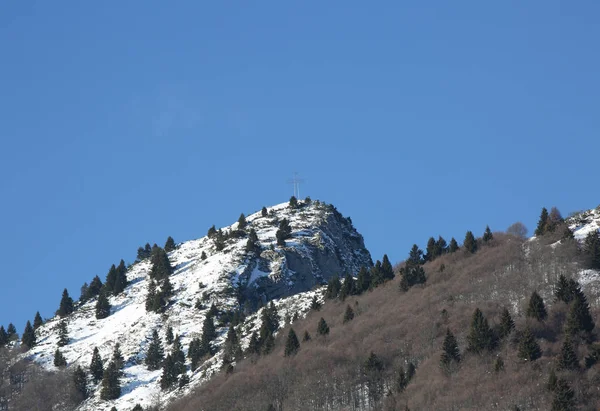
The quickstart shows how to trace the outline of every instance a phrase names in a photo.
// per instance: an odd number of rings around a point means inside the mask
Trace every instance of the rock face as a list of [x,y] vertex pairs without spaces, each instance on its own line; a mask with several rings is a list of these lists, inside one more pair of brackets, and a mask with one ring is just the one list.
[[[353,227],[350,219],[342,216],[333,206],[317,201],[300,203],[294,209],[286,203],[269,208],[267,213],[258,212],[248,216],[244,228],[238,222],[211,235],[179,244],[167,255],[175,270],[169,278],[174,291],[162,313],[146,312],[145,303],[149,285],[149,274],[152,267],[149,259],[134,263],[127,270],[128,285],[122,293],[110,296],[111,311],[108,318],[95,319],[96,298],[75,305],[75,312],[65,318],[70,342],[60,349],[71,370],[79,366],[88,369],[94,347],[98,348],[102,358],[108,361],[117,342],[126,362],[121,379],[121,396],[116,401],[103,401],[100,397],[100,384],[90,384],[90,396],[78,410],[130,409],[139,402],[143,407],[155,405],[157,398],[167,401],[184,393],[211,377],[222,366],[223,346],[233,312],[243,313],[245,318],[236,328],[243,348],[247,347],[251,333],[260,329],[260,305],[272,299],[278,311],[281,325],[295,315],[303,316],[309,309],[312,298],[322,299],[323,287],[317,287],[334,275],[357,274],[361,266],[371,267],[371,256],[364,246],[363,238]],[[186,373],[191,383],[181,391],[160,389],[161,370],[149,371],[144,364],[148,344],[154,330],[158,332],[167,353],[171,350],[165,339],[167,327],[172,327],[174,335],[179,335],[186,358]],[[187,354],[192,338],[201,337],[202,325],[212,305],[219,313],[216,319],[217,337],[212,344],[216,353],[192,372]],[[36,330],[38,344],[24,355],[50,370],[54,370],[53,355],[57,348],[59,318],[52,318]],[[277,231],[284,218],[292,229],[284,245],[277,245]],[[252,232],[256,232],[256,241],[248,243]]]

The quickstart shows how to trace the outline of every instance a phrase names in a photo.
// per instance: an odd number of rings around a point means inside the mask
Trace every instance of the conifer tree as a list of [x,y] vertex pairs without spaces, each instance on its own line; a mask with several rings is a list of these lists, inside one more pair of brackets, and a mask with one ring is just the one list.
[[370,272],[366,267],[362,266],[358,274],[355,286],[356,288],[357,294],[361,294],[369,289],[371,282]]
[[355,315],[353,310],[350,305],[347,305],[344,316],[343,321],[343,323],[346,323],[352,320],[353,320]]
[[285,247],[285,240],[291,237],[291,232],[292,230],[288,220],[284,218],[280,221],[279,227],[276,233],[277,246],[278,245],[282,247]]
[[484,317],[482,312],[477,307],[472,318],[470,332],[467,338],[468,345],[467,350],[472,352],[479,353],[483,352],[485,350],[491,350],[494,348],[495,344],[493,333],[490,327],[489,327],[487,319]]
[[144,411],[141,405],[140,404],[136,404],[134,407],[131,411]]
[[495,359],[494,364],[494,370],[496,373],[500,372],[504,370],[504,362],[502,358],[502,357],[499,356]]
[[416,367],[413,362],[409,362],[408,366],[407,367],[407,373],[406,371],[407,378],[409,382],[412,380],[416,373]]
[[574,240],[575,238],[573,233],[569,228],[567,225],[564,229],[563,234],[561,239],[567,241]]
[[563,274],[561,274],[555,286],[554,295],[557,301],[562,301],[568,304],[573,301],[576,295],[579,288],[579,284],[575,280],[571,279],[567,279]]
[[229,363],[240,359],[242,354],[237,333],[232,323],[228,330],[224,347],[224,355],[223,353],[224,362]]
[[43,321],[39,311],[37,311],[34,318],[33,327],[34,331],[38,329],[42,324],[43,326]]
[[261,211],[261,216],[263,217],[267,217],[268,213],[268,212],[267,208],[263,206],[262,210]]
[[299,342],[296,334],[292,327],[290,328],[285,345],[284,356],[288,357],[296,354],[300,347],[300,343]]
[[153,311],[157,311],[156,303],[157,297],[156,284],[153,279],[150,279],[148,286],[148,289],[146,297],[145,304],[146,311],[152,312]]
[[303,336],[302,342],[306,342],[311,340],[311,337],[308,331],[306,329],[305,332]]
[[58,348],[55,350],[54,357],[54,366],[58,368],[65,367],[66,367],[67,363],[66,360]]
[[502,312],[499,329],[499,334],[501,338],[505,338],[514,330],[515,326],[514,322],[507,308],[505,307]]
[[438,239],[436,245],[436,257],[438,257],[444,254],[448,251],[447,248],[447,243],[445,239],[441,236],[438,236]]
[[76,392],[80,395],[82,399],[86,399],[88,396],[87,381],[87,377],[85,371],[78,365],[76,369],[73,374],[73,382]]
[[212,315],[207,315],[204,321],[203,326],[201,339],[201,343],[202,347],[206,349],[208,353],[212,354],[212,349],[210,344],[217,336],[215,327],[213,317]]
[[459,350],[457,341],[450,329],[448,327],[444,340],[442,348],[442,352],[440,360],[440,365],[444,370],[448,370],[448,368],[453,362],[458,364],[461,360],[460,352]]
[[207,259],[207,255],[206,255],[205,251],[202,251],[201,256],[201,260],[205,260]]
[[264,341],[262,345],[262,355],[266,355],[272,352],[274,348],[275,342],[274,335],[272,334],[268,334]]
[[104,371],[102,379],[102,388],[100,394],[101,400],[114,400],[120,397],[121,393],[120,381],[119,379],[120,375],[120,371],[117,366],[114,362],[110,362]]
[[472,232],[467,230],[463,244],[463,248],[469,253],[475,253],[477,250],[477,243],[475,238]]
[[449,244],[448,248],[448,252],[451,253],[452,253],[456,252],[459,248],[458,244],[454,237],[452,237]]
[[151,371],[159,369],[163,360],[164,356],[164,350],[160,338],[156,329],[153,331],[151,340],[149,344],[145,359],[145,363],[147,367],[147,369]]
[[397,392],[400,393],[404,391],[408,384],[408,379],[405,372],[403,367],[401,365],[397,373],[395,387]]
[[312,310],[319,311],[321,307],[321,304],[317,298],[317,297],[318,296],[314,295],[311,301],[310,309]]
[[598,230],[594,230],[588,234],[584,242],[584,250],[589,259],[590,268],[596,269],[600,269],[600,234]]
[[487,225],[485,231],[483,235],[483,242],[486,243],[487,243],[493,239],[493,235],[490,229],[489,225]]
[[526,312],[526,316],[537,320],[543,322],[547,317],[547,313],[543,299],[539,295],[538,293],[534,291],[531,296],[529,302]]
[[547,229],[548,221],[548,212],[546,208],[544,207],[541,212],[537,227],[534,234],[537,236],[540,236],[546,233]]
[[66,288],[63,291],[62,297],[61,299],[59,308],[56,314],[60,316],[60,317],[64,317],[72,313],[73,311],[73,301],[68,292]]
[[328,282],[326,291],[325,296],[328,299],[332,299],[337,298],[341,289],[341,283],[339,278],[337,275],[333,275]]
[[215,225],[214,225],[210,227],[207,233],[207,236],[210,238],[214,237],[217,233],[217,231]]
[[104,286],[105,291],[111,293],[113,292],[113,288],[117,277],[117,272],[116,267],[113,263],[110,268],[106,276]]
[[110,314],[111,306],[105,291],[101,291],[96,302],[95,309],[95,315],[97,319],[102,319],[107,318]]
[[437,246],[436,241],[434,237],[430,237],[427,243],[426,250],[425,260],[428,261],[433,261],[437,256],[437,250],[436,252]]
[[247,222],[244,213],[241,213],[239,218],[238,221],[238,228],[239,230],[243,230],[246,228],[247,224]]
[[590,308],[585,295],[578,286],[575,291],[575,297],[570,307],[566,322],[565,330],[567,334],[573,336],[582,331],[589,333],[594,329],[595,324],[590,313]]
[[164,249],[158,247],[153,250],[151,258],[152,268],[150,272],[150,277],[156,280],[160,280],[165,278],[172,274],[173,269],[168,258],[167,254]]
[[8,344],[9,341],[8,334],[2,325],[1,327],[0,325],[0,348],[3,347]]
[[384,282],[383,274],[382,269],[382,265],[381,261],[377,260],[375,264],[371,269],[370,271],[371,281],[371,287],[375,288]]
[[164,249],[167,253],[172,251],[175,250],[176,246],[174,239],[170,236],[169,236],[166,241],[165,246],[164,244]]
[[201,358],[207,354],[202,350],[200,338],[194,338],[190,343],[188,350],[188,356],[191,361],[191,371],[194,372],[197,368]]
[[173,362],[173,370],[177,376],[185,372],[185,356],[182,349],[181,340],[179,334],[174,340],[171,355]]
[[94,383],[98,383],[102,379],[104,371],[104,367],[102,358],[97,347],[94,347],[93,353],[90,365],[90,372]]
[[167,344],[171,345],[173,343],[174,339],[173,329],[172,326],[168,326],[166,332],[165,336]]
[[381,267],[382,275],[384,281],[392,280],[395,276],[394,272],[393,271],[393,267],[387,255],[388,254],[384,254],[382,261]]
[[323,317],[321,317],[318,324],[317,330],[317,334],[320,335],[324,336],[328,334],[329,334],[330,329],[325,320]]
[[574,370],[579,368],[579,363],[571,340],[568,335],[565,339],[558,358],[557,363],[557,369],[562,370],[564,369],[569,370]]
[[260,344],[257,332],[255,331],[254,331],[251,336],[247,350],[247,353],[252,354],[260,354]]
[[66,346],[67,345],[69,341],[68,330],[66,320],[63,319],[59,322],[58,327],[58,341],[57,345],[60,347]]
[[555,369],[551,369],[548,380],[546,386],[546,387],[549,391],[553,391],[556,389],[557,381],[557,376],[554,370]]
[[298,207],[298,201],[296,197],[294,196],[292,196],[289,201],[289,207],[293,209],[299,208]]
[[117,295],[124,291],[128,283],[126,274],[127,270],[124,260],[121,259],[119,266],[116,269],[115,279],[113,284],[112,291],[114,295]]
[[339,293],[340,300],[344,301],[349,296],[357,294],[356,289],[356,282],[354,281],[354,277],[351,276],[353,275],[347,274],[345,278],[341,288],[340,289],[340,295]]
[[36,342],[36,338],[34,329],[31,324],[30,321],[27,321],[24,331],[22,335],[22,344],[29,348],[31,348],[35,346]]
[[11,323],[10,322],[7,328],[7,337],[9,342],[12,341],[18,340],[18,336],[15,325]]
[[575,402],[574,400],[575,394],[573,390],[564,379],[558,379],[556,386],[554,390],[554,396],[551,411],[570,411],[575,409]]
[[89,287],[87,283],[85,281],[80,290],[80,296],[79,301],[82,303],[86,302],[88,298],[89,290],[88,292]]
[[100,280],[99,276],[96,275],[92,280],[90,283],[88,287],[88,299],[90,299],[99,295],[102,289],[103,285],[102,281]]
[[524,360],[530,361],[534,361],[541,357],[541,349],[529,327],[527,327],[523,332],[519,341],[518,350],[518,357]]
[[422,252],[415,243],[409,253],[409,258],[405,261],[405,266],[400,269],[400,273],[403,277],[400,284],[400,288],[404,291],[408,291],[408,288],[416,284],[422,284],[426,282],[425,272],[422,266],[424,260],[422,257]]
[[120,345],[117,341],[113,350],[111,362],[115,364],[116,369],[119,370],[119,374],[122,374],[121,370],[123,370],[125,364],[123,356],[120,349]]

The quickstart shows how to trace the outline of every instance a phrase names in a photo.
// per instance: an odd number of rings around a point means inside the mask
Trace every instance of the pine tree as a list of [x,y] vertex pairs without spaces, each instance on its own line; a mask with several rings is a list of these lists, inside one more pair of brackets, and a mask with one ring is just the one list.
[[370,275],[371,277],[371,287],[374,288],[378,286],[384,282],[383,274],[382,269],[382,265],[381,261],[377,260],[375,264],[371,269]]
[[318,299],[316,295],[314,295],[311,301],[310,309],[312,310],[319,311],[321,307],[321,304]]
[[493,333],[490,327],[489,327],[487,319],[483,315],[483,314],[477,307],[472,318],[470,332],[467,338],[468,345],[466,350],[477,353],[481,353],[485,350],[491,350],[494,348],[495,344]]
[[262,345],[262,355],[266,355],[272,352],[274,348],[275,342],[274,336],[273,334],[269,334],[265,339]]
[[356,288],[357,294],[361,294],[369,289],[371,282],[370,272],[366,267],[362,266],[358,274],[355,286]]
[[112,291],[114,295],[117,295],[124,291],[128,283],[126,274],[127,270],[124,260],[121,259],[120,263],[116,270],[115,280],[113,284]]
[[156,280],[160,280],[165,278],[172,274],[173,269],[168,258],[167,254],[164,249],[158,247],[153,250],[151,259],[152,267],[150,273],[150,277]]
[[530,361],[534,361],[541,357],[541,349],[534,336],[530,329],[527,327],[523,332],[519,341],[518,352],[518,357],[524,360]]
[[15,325],[11,323],[10,322],[7,328],[7,337],[9,342],[18,340],[18,336]]
[[207,315],[204,321],[203,326],[201,340],[201,344],[208,352],[212,354],[211,342],[215,339],[217,335],[214,323],[213,316],[211,315]]
[[148,289],[146,297],[145,304],[146,311],[152,312],[153,311],[157,311],[156,302],[157,298],[156,283],[151,278],[150,281],[148,285]]
[[57,345],[60,347],[66,346],[67,345],[69,341],[68,330],[66,320],[63,319],[59,322],[58,327],[58,341]]
[[543,299],[539,295],[538,293],[534,291],[531,296],[529,302],[526,312],[526,316],[537,320],[543,322],[547,317],[547,313]]
[[131,411],[144,411],[141,405],[140,404],[136,404],[134,407]]
[[384,254],[381,267],[382,274],[384,281],[392,280],[395,276],[394,272],[393,271],[393,267],[387,255],[388,254]]
[[30,348],[34,347],[36,343],[36,339],[35,332],[30,322],[31,321],[27,321],[24,331],[22,335],[22,344],[29,348]]
[[408,288],[416,284],[422,284],[426,282],[425,272],[422,266],[424,261],[422,257],[422,252],[415,243],[409,253],[409,258],[405,261],[405,266],[400,269],[400,273],[402,276],[400,287],[403,291],[407,291]]
[[207,259],[207,255],[206,255],[205,251],[202,251],[201,256],[201,260],[205,260]]
[[112,356],[112,360],[111,362],[115,364],[116,369],[119,370],[119,373],[122,374],[121,370],[123,370],[125,365],[124,358],[120,350],[120,344],[117,342],[114,347]]
[[353,320],[355,315],[353,310],[350,305],[347,305],[344,316],[343,321],[343,323],[346,323],[352,320]]
[[2,325],[1,327],[0,325],[0,348],[3,347],[8,344],[9,341],[8,334]]
[[564,379],[558,379],[556,386],[554,390],[554,396],[551,411],[570,411],[575,409],[575,402],[574,400],[575,394],[573,390]]
[[302,342],[307,342],[311,340],[311,337],[308,331],[305,330],[305,332],[303,336]]
[[452,253],[456,252],[459,248],[458,244],[454,237],[452,238],[451,239],[448,248],[448,252],[451,253]]
[[157,330],[153,330],[152,337],[148,347],[145,359],[145,363],[147,367],[147,369],[151,371],[159,369],[163,360],[164,356],[164,350]]
[[268,213],[268,212],[267,208],[263,206],[262,210],[261,211],[261,216],[263,217],[267,217]]
[[169,236],[166,241],[164,247],[165,252],[167,252],[167,253],[172,251],[175,250],[176,246],[176,245],[173,238],[170,236]]
[[173,346],[172,348],[171,355],[173,362],[173,371],[177,376],[185,372],[185,356],[182,349],[181,340],[179,334],[174,340]]
[[34,318],[33,327],[34,331],[38,329],[42,324],[43,326],[43,320],[39,312],[40,311],[37,311]]
[[113,292],[113,288],[117,277],[117,272],[116,267],[113,263],[110,268],[107,274],[105,279],[104,288],[107,292],[111,293]]
[[587,235],[584,244],[584,250],[589,259],[590,268],[596,269],[600,269],[600,235],[598,230],[594,230]]
[[579,285],[576,281],[572,279],[568,279],[562,274],[561,274],[555,286],[554,295],[557,301],[562,301],[568,304],[573,301],[576,295]]
[[557,369],[561,370],[563,369],[570,370],[574,370],[579,368],[578,360],[570,338],[568,335],[565,339],[559,355],[557,365]]
[[280,221],[279,227],[276,233],[277,246],[278,245],[282,247],[285,247],[285,240],[291,237],[291,227],[288,220],[284,218]]
[[565,330],[567,334],[573,336],[582,331],[589,333],[594,329],[595,324],[590,313],[590,308],[585,295],[578,286],[575,291],[575,295],[574,300],[571,304],[566,322]]
[[196,370],[201,358],[207,353],[203,351],[201,346],[201,342],[199,338],[194,338],[190,343],[188,349],[188,356],[191,361],[191,371],[193,372]]
[[382,371],[384,367],[383,363],[373,351],[371,351],[369,356],[365,362],[364,367],[364,368],[367,373],[372,372],[378,372]]
[[94,383],[98,383],[102,379],[104,371],[104,367],[102,358],[97,347],[94,348],[90,367],[90,372]]
[[95,315],[97,319],[102,319],[107,318],[110,314],[111,306],[105,291],[101,291],[99,295],[95,307]]
[[436,241],[434,237],[430,237],[427,242],[425,260],[428,261],[433,261],[437,256],[437,246]]
[[73,301],[68,292],[66,288],[65,288],[63,292],[58,311],[55,313],[61,317],[65,317],[73,312]]
[[483,235],[483,242],[486,243],[487,243],[493,239],[493,235],[490,229],[489,225],[487,225],[485,231]]
[[242,354],[237,333],[233,324],[231,324],[228,330],[224,347],[224,355],[223,353],[224,362],[230,363],[239,359]]
[[166,332],[165,336],[167,344],[171,345],[173,343],[174,339],[173,329],[172,326],[168,326]]
[[544,207],[541,212],[537,227],[534,234],[537,236],[541,236],[547,232],[548,218],[548,212],[546,208]]
[[189,378],[186,373],[182,374],[179,380],[179,388],[183,388],[189,384]]
[[463,244],[463,248],[469,253],[475,253],[477,250],[477,243],[475,238],[472,232],[467,230]]
[[67,363],[66,360],[58,348],[55,350],[54,357],[54,366],[58,368],[62,367],[66,367]]
[[436,257],[438,257],[448,252],[447,246],[447,243],[445,239],[441,236],[438,236],[438,239],[436,245]]
[[506,337],[514,330],[515,326],[514,322],[507,308],[504,308],[502,312],[499,329],[499,335],[502,339]]
[[217,233],[217,231],[215,225],[214,225],[210,227],[207,233],[207,236],[210,238],[214,237]]
[[407,367],[407,373],[406,371],[407,378],[409,382],[412,380],[416,373],[416,366],[411,362],[410,361]]
[[328,299],[332,299],[337,298],[341,289],[341,282],[338,276],[334,275],[335,276],[332,276],[328,282],[326,291],[325,296]]
[[288,357],[296,354],[300,347],[300,343],[299,342],[296,334],[292,327],[290,328],[286,342],[285,346],[284,355],[284,356]]
[[318,324],[317,330],[317,334],[318,334],[323,336],[329,334],[330,329],[325,320],[323,317],[321,317]]
[[120,397],[121,393],[120,381],[119,379],[120,375],[120,371],[118,367],[114,362],[110,362],[104,371],[102,379],[102,388],[100,394],[101,400],[114,400]]
[[298,207],[298,201],[296,197],[294,196],[292,196],[289,201],[289,207],[293,209],[299,208]]
[[546,387],[549,391],[553,391],[556,389],[557,383],[557,376],[554,370],[555,369],[551,369],[548,380],[546,386]]
[[238,220],[238,230],[243,230],[246,228],[247,224],[247,222],[244,213],[241,213],[241,214]]
[[339,293],[340,300],[344,301],[349,296],[357,294],[356,289],[356,282],[354,281],[354,277],[351,276],[353,275],[347,274],[345,278],[341,288],[340,289],[340,295]]
[[257,332],[255,331],[254,331],[251,336],[247,350],[247,353],[251,355],[254,354],[260,354],[260,344]]
[[73,382],[76,392],[80,395],[83,400],[88,397],[87,381],[87,377],[85,371],[78,365],[76,369],[73,374]]
[[100,280],[99,276],[96,275],[90,283],[89,287],[88,288],[88,298],[90,299],[99,295],[102,289],[103,285],[102,281]]
[[80,296],[79,301],[82,303],[86,302],[88,298],[89,293],[88,289],[89,289],[87,282],[83,282],[85,283],[81,286],[80,292]]
[[461,361],[460,351],[459,350],[457,341],[450,329],[448,327],[444,340],[442,348],[442,352],[440,360],[440,366],[445,370],[449,369],[448,368],[453,362],[458,363]]

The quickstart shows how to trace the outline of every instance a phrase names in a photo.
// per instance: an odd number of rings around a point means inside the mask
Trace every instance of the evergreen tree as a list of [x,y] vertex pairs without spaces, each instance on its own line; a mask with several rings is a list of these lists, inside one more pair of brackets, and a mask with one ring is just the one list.
[[548,380],[546,386],[546,387],[549,391],[553,391],[556,389],[557,381],[557,376],[554,370],[555,369],[551,369]]
[[291,237],[291,227],[288,220],[284,218],[280,221],[279,227],[276,233],[276,236],[277,244],[282,247],[285,247],[285,240]]
[[128,283],[126,274],[127,270],[124,260],[121,259],[120,263],[116,270],[115,280],[113,284],[112,291],[114,295],[117,295],[124,291]]
[[437,256],[437,245],[436,241],[434,237],[430,237],[427,243],[426,250],[425,260],[428,261],[433,261]]
[[184,356],[179,334],[174,340],[173,346],[172,348],[171,355],[173,362],[173,371],[177,376],[185,372],[185,354]]
[[314,295],[311,301],[310,309],[312,310],[319,311],[321,307],[321,304],[317,298],[317,297],[318,296]]
[[254,331],[251,336],[247,350],[247,353],[252,354],[260,354],[260,344],[257,332],[255,331]]
[[102,388],[100,394],[101,400],[114,400],[120,397],[121,393],[120,381],[119,379],[120,375],[120,371],[118,367],[114,362],[110,362],[104,371],[102,379]]
[[290,328],[286,342],[285,346],[284,355],[284,356],[288,357],[296,354],[300,347],[300,343],[299,342],[296,334],[292,327]]
[[147,367],[147,369],[151,371],[159,369],[163,360],[164,356],[164,350],[160,339],[157,330],[153,330],[152,337],[150,342],[148,348],[145,359],[145,363]]
[[567,225],[564,229],[563,233],[562,240],[568,241],[576,239],[575,238],[573,232],[570,230],[568,226]]
[[514,330],[515,326],[514,322],[507,308],[504,308],[502,312],[499,329],[499,334],[501,338],[505,338]]
[[186,373],[182,374],[179,380],[179,388],[183,388],[189,384],[189,378]]
[[235,328],[232,323],[229,328],[228,331],[224,347],[224,353],[223,357],[225,363],[230,363],[239,359],[240,359],[242,354],[238,337]]
[[330,329],[325,320],[323,317],[321,317],[318,324],[317,330],[317,334],[323,336],[329,334]]
[[27,321],[24,331],[22,335],[22,344],[29,348],[31,348],[35,346],[36,342],[36,338],[34,329],[31,324],[30,321]]
[[100,280],[99,276],[96,275],[90,283],[89,287],[88,288],[88,299],[90,299],[99,295],[102,289],[103,285],[102,281]]
[[384,281],[382,269],[382,265],[381,261],[377,260],[375,264],[371,269],[370,271],[371,281],[371,287],[375,288],[376,287],[384,283]]
[[416,284],[422,284],[426,282],[425,272],[422,266],[424,260],[422,257],[422,252],[415,243],[409,253],[409,258],[405,261],[405,266],[400,269],[400,272],[403,277],[400,284],[400,288],[404,291],[408,291],[408,288]]
[[88,289],[90,289],[86,281],[82,286],[80,290],[80,296],[79,301],[82,303],[86,302],[88,298],[89,293]]
[[438,257],[444,254],[448,251],[447,247],[447,243],[445,239],[443,237],[439,236],[436,245],[436,257]]
[[0,325],[0,348],[5,346],[7,345],[9,341],[8,334],[2,325],[1,327]]
[[369,356],[365,362],[364,367],[364,368],[367,373],[376,372],[380,372],[382,371],[384,367],[383,363],[374,352],[371,351]]
[[486,243],[487,243],[493,239],[493,235],[490,229],[489,225],[485,227],[487,228],[486,229],[483,235],[483,242]]
[[116,267],[113,263],[110,268],[106,276],[105,282],[104,284],[104,288],[107,292],[111,293],[113,292],[113,288],[117,277],[117,272]]
[[152,268],[150,272],[150,276],[152,279],[159,280],[166,278],[173,273],[173,269],[168,258],[167,254],[164,249],[158,247],[153,250],[151,258]]
[[384,254],[382,261],[381,267],[382,275],[384,281],[392,280],[395,276],[394,272],[393,271],[393,267],[387,255],[388,254]]
[[554,390],[554,396],[551,411],[568,411],[575,410],[575,399],[574,401],[575,394],[573,390],[564,379],[558,379],[556,386]]
[[114,347],[112,356],[112,360],[111,362],[115,364],[116,369],[120,371],[119,372],[121,375],[121,370],[123,370],[125,365],[124,358],[120,350],[120,344],[117,342]]
[[107,318],[110,314],[111,306],[104,290],[99,295],[95,307],[95,315],[97,319],[102,319]]
[[568,335],[565,339],[558,358],[557,369],[562,370],[560,369],[574,370],[579,368],[578,360],[570,338]]
[[289,201],[289,207],[293,209],[299,208],[298,207],[298,201],[296,197],[294,196],[292,196]]
[[73,374],[73,382],[76,392],[84,399],[88,397],[87,381],[87,377],[85,371],[78,365],[76,369]]
[[469,253],[475,253],[477,250],[477,243],[475,238],[472,232],[467,230],[463,244],[463,248]]
[[130,411],[144,411],[141,405],[140,404],[136,404],[132,410]]
[[57,345],[60,347],[66,346],[67,345],[69,341],[68,330],[66,320],[63,319],[59,322],[58,327],[58,341]]
[[156,283],[151,278],[150,280],[146,297],[145,304],[146,311],[152,312],[153,311],[157,311],[156,302],[157,302],[157,298]]
[[461,360],[460,352],[459,350],[457,341],[450,329],[448,327],[444,340],[442,348],[442,352],[440,360],[440,366],[446,371],[453,362],[458,364]]
[[451,253],[452,253],[456,252],[459,248],[458,244],[454,237],[452,238],[451,239],[448,248],[448,252]]
[[261,211],[261,216],[263,217],[267,217],[268,213],[268,212],[267,208],[263,206],[262,210]]
[[18,336],[15,325],[11,323],[10,322],[7,328],[7,337],[9,342],[18,340]]
[[369,289],[371,282],[370,272],[366,267],[362,266],[358,274],[355,286],[356,288],[357,294],[361,294]]
[[589,333],[594,329],[595,324],[590,313],[590,308],[585,295],[578,286],[575,291],[575,295],[574,300],[571,304],[566,322],[565,330],[568,334],[573,336],[582,331]]
[[350,305],[347,305],[344,316],[343,321],[343,323],[346,323],[352,320],[353,320],[355,315],[353,310]]
[[272,334],[268,334],[262,345],[262,355],[266,355],[272,352],[274,348],[275,342],[274,335]]
[[467,344],[468,342],[467,350],[476,353],[481,353],[485,350],[491,350],[494,348],[495,344],[493,333],[490,327],[489,327],[487,319],[484,317],[482,312],[477,307],[472,318],[471,326],[469,335],[467,337]]
[[38,329],[42,324],[43,326],[43,321],[39,311],[37,311],[34,318],[33,327],[34,331]]
[[241,214],[238,220],[238,228],[239,230],[243,230],[246,228],[247,224],[247,222],[244,213],[241,213]]
[[347,274],[345,277],[344,282],[342,283],[339,295],[340,300],[344,301],[348,296],[357,294],[356,289],[356,284],[354,279],[351,274]]
[[547,317],[547,313],[543,299],[539,295],[538,293],[534,291],[531,296],[529,302],[526,312],[526,316],[537,320],[543,322]]
[[201,358],[207,354],[202,350],[200,338],[194,338],[190,343],[188,350],[188,356],[191,361],[191,371],[194,372],[197,368]]
[[523,332],[521,336],[519,341],[518,352],[518,357],[524,360],[530,361],[534,361],[541,357],[541,349],[534,336],[530,329],[527,327]]
[[496,373],[500,372],[504,370],[504,362],[502,358],[502,357],[499,356],[495,359],[494,364],[494,370]]
[[93,351],[90,367],[90,372],[94,383],[98,383],[102,379],[104,371],[104,367],[102,358],[97,347],[95,347]]
[[412,380],[416,373],[416,366],[411,362],[410,361],[407,367],[407,373],[406,371],[407,378],[409,382]]
[[201,339],[201,345],[207,352],[212,354],[212,349],[210,344],[217,336],[215,327],[213,317],[212,315],[207,315],[204,321]]
[[58,368],[62,367],[66,367],[67,363],[66,360],[58,348],[55,350],[54,357],[54,366]]
[[169,236],[166,241],[165,246],[164,244],[164,249],[167,253],[172,251],[175,250],[176,246],[176,245],[173,238],[170,236]]
[[65,317],[73,312],[73,301],[71,297],[70,297],[66,288],[65,288],[63,292],[58,311],[55,313],[61,317]]
[[587,235],[584,244],[584,250],[589,259],[590,268],[596,269],[600,269],[600,235],[598,230],[594,230]]
[[341,283],[339,278],[337,275],[333,275],[328,282],[326,291],[325,296],[328,299],[332,299],[337,298],[341,289]]
[[172,326],[168,326],[166,332],[165,336],[167,344],[171,345],[173,343],[174,339],[173,329]]
[[395,387],[397,392],[400,393],[404,391],[409,382],[403,367],[401,365],[397,373]]
[[207,259],[207,255],[206,255],[205,251],[202,251],[201,256],[201,260],[205,260]]
[[210,238],[214,237],[217,233],[217,231],[215,225],[213,225],[208,229],[207,236]]
[[579,288],[579,284],[575,280],[571,279],[567,279],[563,274],[561,274],[555,286],[554,295],[557,301],[562,301],[568,304],[573,301],[577,294]]
[[139,247],[137,251],[137,261],[141,261],[150,257],[151,255],[152,249],[149,243],[146,243],[145,247]]
[[303,336],[302,342],[307,342],[311,340],[311,337],[308,331],[305,330],[305,332]]
[[261,315],[261,327],[259,333],[259,338],[260,346],[264,348],[266,341],[272,338],[274,333],[279,327],[279,317],[275,306],[271,300],[269,305],[262,310]]
[[535,236],[540,236],[546,233],[547,229],[548,221],[548,212],[546,208],[544,207],[541,212],[537,227],[535,231]]

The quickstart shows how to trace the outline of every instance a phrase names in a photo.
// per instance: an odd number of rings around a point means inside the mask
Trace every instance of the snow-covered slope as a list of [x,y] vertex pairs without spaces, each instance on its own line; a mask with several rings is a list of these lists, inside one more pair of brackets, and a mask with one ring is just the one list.
[[[146,312],[145,301],[149,283],[150,261],[144,260],[129,267],[127,274],[129,284],[122,294],[110,298],[111,314],[108,318],[97,320],[95,316],[95,299],[77,306],[76,311],[67,318],[69,343],[60,349],[71,368],[80,365],[85,369],[89,367],[94,346],[98,348],[106,363],[118,341],[126,363],[121,384],[123,395],[116,401],[100,401],[100,385],[89,384],[93,395],[80,406],[79,410],[110,410],[114,405],[120,411],[130,410],[137,403],[146,406],[168,402],[172,396],[180,396],[219,370],[222,356],[220,351],[192,373],[187,363],[190,382],[187,388],[161,392],[159,384],[161,370],[148,371],[143,362],[152,331],[157,329],[163,340],[168,326],[172,327],[175,335],[180,335],[185,353],[192,338],[200,336],[203,322],[209,307],[213,304],[221,311],[240,309],[237,294],[241,286],[247,298],[263,302],[274,300],[282,320],[306,313],[314,296],[322,298],[323,282],[333,275],[354,274],[364,265],[369,266],[373,263],[361,237],[352,226],[350,219],[343,218],[333,206],[316,201],[308,204],[301,203],[299,209],[291,209],[287,203],[271,207],[265,217],[259,212],[247,217],[246,234],[251,228],[257,232],[261,253],[253,253],[246,250],[247,236],[227,240],[225,248],[217,253],[213,239],[206,237],[182,243],[168,255],[175,272],[169,277],[175,291],[165,314]],[[54,370],[53,355],[57,347],[59,318],[53,318],[36,331],[38,344],[26,355],[47,369]],[[239,328],[243,348],[247,345],[251,332],[260,328],[260,311],[247,317]],[[278,223],[285,218],[291,223],[292,235],[283,248],[275,242]],[[222,345],[228,329],[224,324],[218,330],[217,346]],[[222,230],[226,233],[239,228],[236,223]],[[199,299],[202,303],[201,309],[194,307]],[[201,259],[203,251],[207,258]]]
[[[589,233],[600,230],[600,205],[594,209],[580,212],[568,217],[565,221],[569,228],[573,233],[576,240],[582,243],[584,242]],[[579,270],[578,277],[579,282],[590,290],[596,295],[600,293],[600,273],[598,270],[590,269]]]

